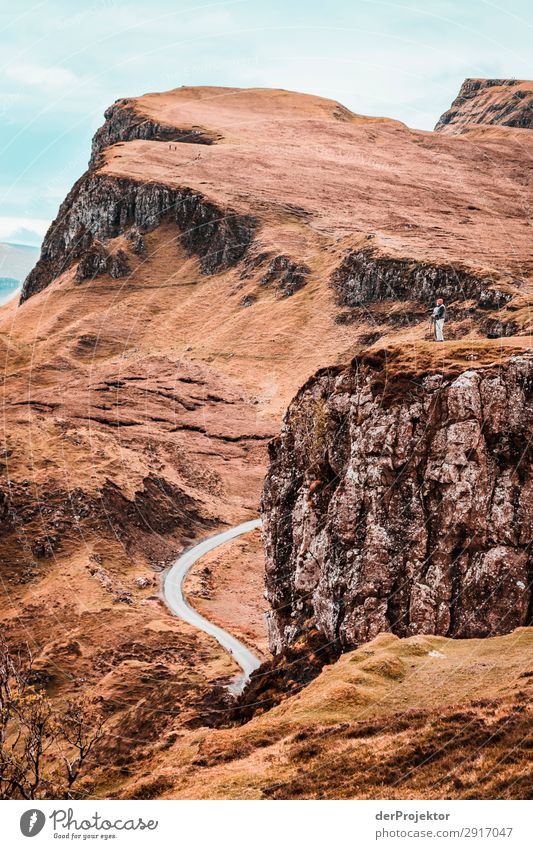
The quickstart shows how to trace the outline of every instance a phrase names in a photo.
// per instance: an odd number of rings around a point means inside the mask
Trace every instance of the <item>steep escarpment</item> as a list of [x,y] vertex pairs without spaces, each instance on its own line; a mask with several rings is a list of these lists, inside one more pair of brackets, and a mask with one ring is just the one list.
[[[75,185],[61,206],[58,215],[45,236],[39,261],[25,281],[21,295],[21,302],[45,288],[57,277],[89,251],[94,253],[94,240],[108,240],[133,230],[145,233],[157,228],[164,221],[174,222],[180,231],[180,243],[189,253],[198,255],[202,272],[210,273],[230,267],[243,256],[253,236],[255,223],[251,216],[238,214],[229,209],[223,210],[189,188],[172,189],[166,185],[115,178],[88,171]],[[107,270],[97,264],[96,271]]]
[[466,79],[451,106],[440,118],[435,127],[435,131],[448,134],[466,132],[471,125],[496,125],[527,129],[533,129],[533,84],[529,81],[510,79]]
[[205,129],[197,127],[186,127],[180,128],[159,122],[142,113],[135,109],[135,101],[125,98],[118,101],[104,112],[105,122],[93,137],[90,162],[90,167],[94,167],[99,163],[102,152],[113,144],[140,139],[165,142],[174,142],[194,144],[211,144],[215,141],[213,134],[209,134]]
[[[95,135],[90,168],[68,195],[45,239],[41,259],[24,286],[22,300],[42,290],[92,248],[86,269],[94,276],[109,273],[127,274],[124,262],[113,263],[116,247],[104,244],[111,239],[156,231],[163,222],[177,225],[182,246],[200,258],[201,272],[227,271],[243,257],[253,239],[257,266],[242,264],[240,305],[257,310],[263,300],[297,294],[315,279],[332,280],[340,304],[362,299],[351,283],[356,270],[366,303],[378,298],[413,297],[426,303],[442,285],[444,295],[461,301],[480,290],[480,281],[505,279],[517,285],[531,273],[527,219],[528,178],[522,166],[523,151],[508,139],[471,146],[444,137],[422,134],[387,120],[366,120],[339,109],[338,104],[289,92],[188,88],[119,101],[108,110],[104,124]],[[107,261],[92,241],[102,242],[111,259]],[[401,285],[391,286],[394,277]]]
[[[340,306],[355,307],[381,300],[413,300],[429,304],[439,295],[449,302],[475,299],[481,308],[499,308],[512,298],[504,292],[493,289],[494,279],[481,273],[475,274],[458,266],[440,265],[403,258],[386,257],[371,249],[348,251],[331,277],[331,285],[335,292],[337,302]],[[521,281],[517,278],[514,282],[518,287]]]
[[[388,409],[419,386],[419,375],[433,373],[455,348],[451,341],[437,350],[428,343],[428,312],[436,293],[447,298],[446,340],[461,339],[461,366],[444,370],[443,384],[462,373],[523,353],[531,326],[531,265],[529,211],[528,133],[519,130],[476,141],[414,131],[395,121],[359,117],[330,101],[286,91],[187,88],[115,103],[96,138],[91,168],[70,192],[46,238],[41,259],[26,283],[23,302],[0,309],[4,442],[0,452],[0,550],[3,582],[2,629],[14,648],[29,640],[53,698],[60,701],[78,690],[101,700],[112,730],[92,794],[161,795],[187,750],[192,756],[174,792],[189,796],[211,756],[205,728],[189,747],[190,729],[202,722],[201,708],[207,687],[230,679],[236,668],[219,646],[170,614],[157,594],[161,570],[197,538],[255,516],[267,462],[266,447],[294,393],[325,363],[348,363],[374,342],[412,354],[408,369],[387,356],[387,371],[403,375],[400,383],[388,379],[376,352],[365,360],[373,392]],[[259,651],[264,645],[263,565],[259,553],[237,549],[199,566],[199,587],[205,614]],[[337,649],[314,628],[312,607],[290,612],[292,551],[280,518],[279,568],[269,587],[304,633],[287,654],[299,665],[287,665],[279,654],[273,662],[280,679],[277,692],[298,700],[302,686]],[[330,490],[336,486],[333,448],[307,487],[322,522]],[[310,428],[320,446],[327,417],[311,403]],[[223,760],[252,751],[235,730]],[[319,679],[317,701],[338,702],[339,681],[329,691]],[[351,683],[337,723],[353,711],[354,691]],[[272,692],[258,686],[258,712],[272,704]],[[520,559],[523,543],[498,539],[498,544]],[[276,788],[269,776],[265,796],[303,792]],[[486,335],[502,337],[488,353]],[[327,620],[329,598],[318,598]],[[301,525],[312,542],[314,525]],[[342,428],[334,447],[343,450]]]
[[498,366],[452,374],[434,373],[419,376],[370,356],[354,361],[349,368],[325,369],[305,385],[288,409],[279,439],[271,444],[271,462],[262,499],[268,599],[271,605],[270,636],[272,651],[279,652],[311,626],[348,648],[387,630],[403,637],[420,633],[459,637],[478,637],[505,633],[529,621],[531,570],[529,547],[532,533],[529,509],[533,487],[533,472],[530,446],[533,368],[531,355],[516,355]]

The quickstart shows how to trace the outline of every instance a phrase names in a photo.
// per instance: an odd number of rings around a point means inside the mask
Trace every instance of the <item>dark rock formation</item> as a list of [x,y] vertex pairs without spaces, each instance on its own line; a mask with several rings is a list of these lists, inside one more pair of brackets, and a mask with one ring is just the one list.
[[75,281],[80,282],[106,272],[109,259],[109,253],[103,244],[96,239],[82,254],[79,261],[75,276]]
[[142,258],[147,258],[147,249],[145,241],[142,235],[137,228],[134,227],[125,234],[126,239],[130,242],[133,253]]
[[253,217],[230,210],[223,210],[190,189],[178,189],[175,193],[174,205],[176,222],[183,232],[181,242],[188,252],[199,256],[202,271],[207,274],[215,273],[235,265],[243,256],[251,243],[255,230],[256,223]]
[[440,118],[435,127],[436,132],[459,133],[463,132],[471,125],[499,125],[529,129],[533,128],[533,88],[530,82],[511,79],[466,79],[452,105]]
[[127,276],[131,271],[127,255],[121,248],[115,253],[110,255],[107,270],[111,277],[116,278]]
[[110,253],[102,243],[95,240],[91,246],[81,255],[76,272],[75,281],[80,282],[87,279],[92,279],[100,274],[107,273],[114,278],[120,278],[128,275],[131,271],[127,255],[124,251],[120,249],[115,253]]
[[214,143],[215,137],[202,128],[181,129],[173,126],[159,124],[148,117],[138,113],[127,98],[118,101],[104,112],[105,122],[93,136],[91,155],[89,167],[93,168],[99,164],[102,151],[106,148],[116,143],[140,139],[154,141],[187,143],[208,145]]
[[482,332],[489,338],[497,338],[513,336],[519,332],[519,325],[514,321],[504,321],[494,318],[489,318],[484,321],[481,327]]
[[489,289],[482,288],[477,304],[478,307],[485,310],[496,310],[505,306],[512,298],[511,294],[494,289],[488,288]]
[[294,263],[288,256],[282,255],[278,255],[272,259],[265,274],[260,280],[260,284],[264,286],[275,285],[283,297],[287,297],[292,295],[306,284],[306,277],[310,273],[310,269],[307,265]]
[[240,275],[241,279],[247,280],[260,274],[258,281],[259,285],[266,287],[271,287],[277,290],[277,296],[281,298],[289,297],[306,285],[311,269],[304,263],[294,261],[288,256],[284,254],[275,255],[270,251],[261,251],[253,255],[248,254],[243,263]]
[[530,622],[532,513],[533,477],[531,449],[533,360],[527,355],[514,357],[499,367],[465,371],[455,376],[388,374],[362,359],[346,369],[326,369],[308,381],[287,410],[280,438],[270,445],[271,462],[262,497],[267,591],[272,610],[269,623],[271,648],[278,653],[311,627],[348,647],[388,630],[400,636],[424,633],[462,637],[480,637],[504,633]]
[[332,275],[330,283],[336,294],[336,300],[339,306],[355,307],[377,301],[389,299],[400,300],[414,300],[430,303],[437,297],[442,297],[448,302],[481,297],[482,292],[487,291],[491,281],[486,279],[482,279],[464,270],[448,265],[440,265],[425,263],[412,259],[399,259],[380,255],[372,249],[349,251]]
[[120,235],[133,226],[142,234],[152,230],[165,220],[174,221],[182,232],[181,243],[189,253],[199,255],[201,270],[207,274],[222,270],[236,263],[245,253],[253,237],[255,224],[253,217],[221,209],[190,188],[173,189],[161,184],[140,182],[87,172],[74,186],[61,206],[57,217],[50,227],[43,242],[40,259],[25,281],[21,295],[21,303],[34,294],[41,291],[92,247],[95,240],[103,241]]
[[248,253],[243,262],[239,277],[242,279],[247,280],[253,277],[259,269],[272,259],[273,255],[271,251],[261,251],[255,254]]

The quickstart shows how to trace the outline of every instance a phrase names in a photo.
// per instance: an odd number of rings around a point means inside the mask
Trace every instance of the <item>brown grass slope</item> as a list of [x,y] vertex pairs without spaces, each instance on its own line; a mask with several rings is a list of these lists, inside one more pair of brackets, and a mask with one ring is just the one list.
[[[508,635],[484,640],[455,641],[440,637],[414,637],[402,640],[390,634],[381,635],[353,652],[348,652],[299,693],[241,727],[222,730],[192,732],[156,757],[151,777],[168,787],[164,795],[169,798],[245,798],[249,799],[362,798],[528,798],[532,792],[531,753],[531,653],[532,629],[520,629]],[[128,792],[135,796],[139,788],[135,784]]]
[[[191,189],[218,207],[255,218],[254,238],[243,258],[227,268],[207,274],[174,222],[166,219],[144,234],[145,252],[136,254],[125,232],[107,241],[106,250],[125,253],[129,271],[118,280],[106,271],[79,281],[76,261],[17,309],[14,303],[0,309],[0,353],[3,374],[0,500],[3,628],[12,642],[30,641],[51,694],[60,699],[81,687],[104,702],[118,737],[108,751],[109,781],[104,792],[133,786],[165,734],[182,734],[210,681],[230,676],[236,670],[214,643],[171,617],[159,598],[159,573],[192,539],[255,514],[266,462],[265,441],[278,430],[281,413],[304,380],[325,364],[345,362],[369,345],[395,347],[418,367],[439,366],[441,356],[470,366],[474,358],[495,360],[530,344],[531,264],[528,223],[530,141],[522,136],[480,140],[412,131],[398,122],[358,117],[333,101],[284,91],[187,88],[127,100],[124,136],[99,152],[90,178]],[[407,289],[347,306],[330,282],[343,261],[354,252],[368,257],[371,278],[378,261],[400,261]],[[225,604],[226,592],[241,592],[244,569],[239,553],[210,605],[219,624],[235,625],[242,637],[262,649],[261,557],[250,556],[252,628],[239,617],[238,603]],[[443,267],[452,293],[447,344],[437,351],[427,342],[429,297],[409,289],[411,274],[422,266],[438,276]],[[203,143],[170,141],[160,127],[201,134]],[[132,121],[151,121],[152,139],[130,130]],[[466,274],[480,281],[477,295],[461,286]]]

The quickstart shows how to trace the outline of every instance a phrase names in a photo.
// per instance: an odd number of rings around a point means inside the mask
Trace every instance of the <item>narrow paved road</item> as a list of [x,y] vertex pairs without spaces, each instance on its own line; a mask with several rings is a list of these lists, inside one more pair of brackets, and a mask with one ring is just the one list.
[[166,575],[163,586],[164,596],[168,607],[178,616],[187,622],[215,638],[242,668],[243,672],[234,682],[230,688],[233,693],[238,694],[243,690],[252,672],[260,666],[261,661],[242,643],[223,629],[212,623],[196,611],[186,600],[183,593],[183,582],[190,569],[203,555],[226,542],[261,526],[261,520],[257,519],[243,523],[228,530],[206,539],[184,553],[177,559]]

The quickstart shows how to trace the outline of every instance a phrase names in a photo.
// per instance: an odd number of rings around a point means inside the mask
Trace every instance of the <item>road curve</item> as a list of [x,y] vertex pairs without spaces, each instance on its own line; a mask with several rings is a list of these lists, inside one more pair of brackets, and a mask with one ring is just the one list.
[[163,587],[164,598],[168,607],[180,618],[215,638],[242,668],[243,672],[231,685],[230,690],[235,694],[239,694],[244,688],[252,672],[260,666],[261,661],[242,643],[226,631],[209,621],[196,611],[186,600],[183,593],[183,582],[190,569],[203,555],[226,542],[261,526],[261,519],[255,519],[241,524],[204,540],[182,554],[174,563],[165,576]]

